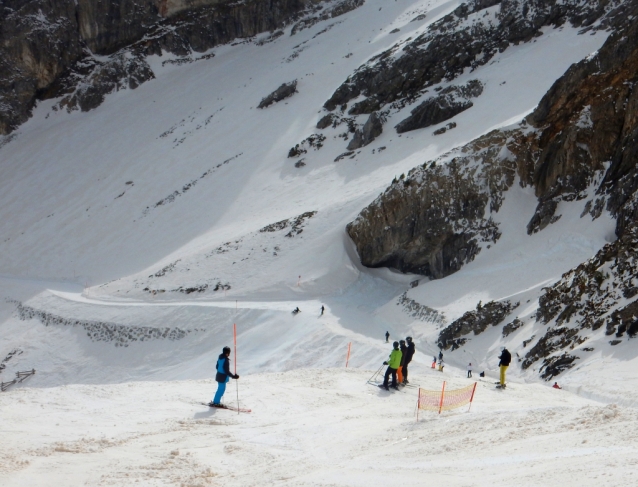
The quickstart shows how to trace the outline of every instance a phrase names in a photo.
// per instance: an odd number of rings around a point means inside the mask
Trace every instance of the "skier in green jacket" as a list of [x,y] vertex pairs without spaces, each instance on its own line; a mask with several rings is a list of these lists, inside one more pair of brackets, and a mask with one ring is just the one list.
[[388,361],[384,361],[384,365],[388,365],[384,378],[384,383],[379,386],[386,390],[390,390],[388,385],[390,374],[392,377],[392,388],[398,390],[397,379],[397,369],[401,366],[402,353],[399,347],[399,342],[395,341],[393,344],[393,349],[389,357]]

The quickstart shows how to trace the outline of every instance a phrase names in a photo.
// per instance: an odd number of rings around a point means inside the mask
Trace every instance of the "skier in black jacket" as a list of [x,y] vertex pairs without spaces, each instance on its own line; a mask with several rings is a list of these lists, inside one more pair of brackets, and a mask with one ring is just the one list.
[[403,370],[402,368],[403,378],[403,384],[409,384],[408,377],[408,366],[412,359],[415,352],[415,346],[412,340],[412,337],[406,337],[406,341],[407,345],[404,357]]
[[509,351],[503,346],[501,354],[499,357],[500,361],[499,360],[500,376],[500,388],[506,388],[505,380],[506,376],[506,371],[511,362],[511,355]]

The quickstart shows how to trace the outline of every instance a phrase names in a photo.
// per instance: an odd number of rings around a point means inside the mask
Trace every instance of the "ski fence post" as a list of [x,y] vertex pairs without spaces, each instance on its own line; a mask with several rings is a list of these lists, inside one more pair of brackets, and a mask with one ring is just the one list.
[[[236,329],[236,325],[234,322],[233,327],[233,337],[235,353],[234,368],[234,373],[236,376],[237,364],[237,348]],[[238,414],[240,413],[239,408],[238,386],[238,382],[237,380],[235,381],[236,385],[236,392],[237,402]]]
[[469,403],[468,412],[469,414],[471,407],[472,403],[476,388],[477,384],[477,382],[476,381],[472,390],[472,392]]
[[347,368],[348,366],[350,354],[351,348],[351,342],[348,343],[348,347],[347,354],[346,363],[345,367]]
[[442,388],[440,401],[439,408],[439,413],[440,415],[443,406],[445,389],[446,383],[444,380],[443,383]]

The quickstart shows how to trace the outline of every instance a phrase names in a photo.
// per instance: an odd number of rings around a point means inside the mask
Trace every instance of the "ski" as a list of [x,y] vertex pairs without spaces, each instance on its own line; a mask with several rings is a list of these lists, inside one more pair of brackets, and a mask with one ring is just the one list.
[[250,409],[243,408],[239,408],[232,406],[221,405],[219,406],[214,406],[210,403],[199,403],[212,409],[224,409],[233,411],[235,412],[250,413],[253,411]]

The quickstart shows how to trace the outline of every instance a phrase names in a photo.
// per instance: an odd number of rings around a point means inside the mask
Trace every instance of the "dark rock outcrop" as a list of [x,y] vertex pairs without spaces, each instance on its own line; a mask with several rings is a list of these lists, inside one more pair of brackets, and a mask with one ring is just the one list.
[[[471,261],[480,250],[480,242],[494,243],[500,236],[497,224],[488,215],[500,208],[504,192],[513,184],[518,164],[523,164],[530,156],[525,154],[524,139],[517,133],[492,132],[465,147],[446,156],[437,162],[427,163],[410,171],[408,175],[395,180],[389,188],[347,225],[347,232],[355,244],[362,263],[369,267],[391,267],[404,272],[412,272],[440,278],[459,270],[464,263]],[[518,162],[513,154],[518,154]]]
[[[248,2],[228,0],[116,0],[103,2],[99,0],[61,0],[54,2],[43,0],[5,0],[0,11],[0,71],[4,74],[0,81],[0,134],[8,134],[28,119],[37,100],[64,96],[61,108],[88,110],[100,104],[106,94],[125,87],[133,88],[154,76],[144,58],[150,55],[161,55],[166,52],[179,56],[187,63],[193,60],[192,53],[201,53],[217,45],[227,43],[237,38],[249,38],[263,32],[273,32],[305,15],[324,10],[320,0],[252,0]],[[330,19],[362,5],[364,0],[340,0],[324,9]],[[98,61],[94,54],[103,56]]]
[[[371,113],[389,103],[414,100],[427,87],[456,78],[467,69],[474,69],[489,62],[496,53],[504,51],[511,45],[526,42],[542,34],[542,26],[558,26],[568,22],[576,26],[590,26],[606,12],[611,3],[607,0],[584,2],[576,0],[536,0],[532,3],[525,0],[471,0],[461,5],[453,12],[430,26],[427,32],[404,44],[398,44],[370,60],[345,81],[324,104],[325,108],[331,111],[362,95],[367,98],[351,106],[349,114]],[[498,5],[497,22],[491,22],[490,16],[484,16],[482,10]],[[596,27],[605,27],[609,24],[604,23]]]
[[352,139],[346,149],[350,151],[358,149],[367,145],[374,141],[383,131],[383,123],[382,118],[378,113],[373,112],[364,125],[362,129],[357,129]]
[[396,126],[397,133],[402,133],[418,129],[427,127],[441,123],[474,106],[470,99],[479,96],[483,90],[482,84],[477,80],[472,80],[465,85],[460,87],[454,86],[441,91],[437,96],[429,98],[411,111],[411,115]]
[[294,81],[288,83],[284,83],[278,88],[270,94],[262,99],[258,106],[260,110],[289,97],[297,93],[297,80],[292,80]]
[[501,302],[495,301],[491,301],[483,305],[479,302],[475,310],[466,312],[462,317],[456,320],[440,332],[437,344],[440,349],[446,350],[450,349],[454,350],[465,343],[468,339],[463,337],[472,333],[476,336],[482,333],[490,326],[495,326],[502,322],[520,303],[513,303],[507,300]]

